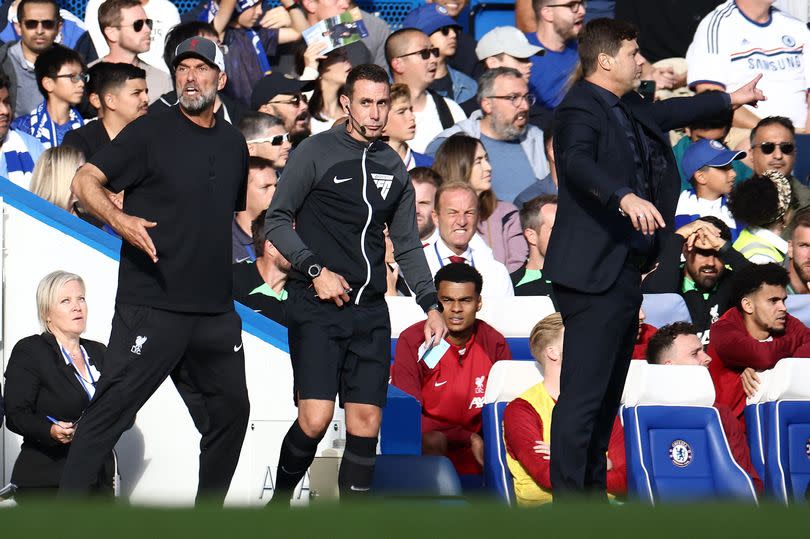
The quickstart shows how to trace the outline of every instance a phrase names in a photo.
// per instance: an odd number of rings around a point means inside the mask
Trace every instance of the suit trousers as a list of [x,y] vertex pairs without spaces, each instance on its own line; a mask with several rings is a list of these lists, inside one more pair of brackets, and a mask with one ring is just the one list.
[[[238,461],[248,422],[249,406],[245,375],[244,352],[241,339],[241,321],[235,311],[216,314],[202,314],[167,311],[146,306],[116,304],[104,372],[99,381],[94,397],[79,422],[60,484],[60,493],[85,496],[97,477],[99,467],[126,429],[130,428],[139,409],[170,375],[185,386],[179,387],[201,434],[197,500],[224,501]],[[187,392],[192,392],[197,409],[190,404]]]
[[615,282],[604,293],[590,294],[554,284],[554,290],[565,326],[559,399],[552,413],[550,477],[555,501],[586,494],[606,500],[606,454],[613,425],[618,409],[638,329],[638,316],[642,298],[639,269],[626,262]]

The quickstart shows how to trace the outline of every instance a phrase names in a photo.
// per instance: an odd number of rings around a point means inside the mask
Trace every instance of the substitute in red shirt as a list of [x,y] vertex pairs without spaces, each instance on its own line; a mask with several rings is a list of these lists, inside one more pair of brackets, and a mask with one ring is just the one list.
[[760,371],[773,368],[780,359],[788,357],[810,357],[810,330],[802,322],[788,314],[785,304],[788,275],[786,270],[775,263],[745,267],[736,273],[733,284],[736,306],[730,309],[716,322],[712,325],[708,353],[714,359],[709,366],[716,392],[717,402],[729,407],[744,429],[745,395],[739,375],[748,367]]
[[416,323],[401,333],[398,339],[391,374],[391,383],[417,399],[422,405],[423,454],[446,455],[451,459],[459,474],[480,474],[483,460],[483,442],[481,436],[481,412],[487,377],[494,361],[512,358],[504,336],[484,322],[475,318],[481,307],[482,278],[476,269],[466,264],[450,263],[436,273],[435,282],[448,331],[446,339],[431,352],[420,351],[424,341],[423,322]]
[[[700,365],[710,368],[714,362],[710,356],[704,352],[701,339],[698,335],[698,328],[692,324],[685,322],[677,322],[662,327],[649,342],[648,349],[648,362],[652,364],[673,365]],[[745,434],[744,423],[742,426],[733,412],[727,405],[716,400],[714,406],[718,411],[720,419],[732,456],[739,466],[743,468],[751,478],[757,491],[762,493],[763,485],[751,461],[749,448]]]
[[[564,328],[560,313],[553,313],[537,323],[530,334],[530,346],[532,354],[543,368],[544,381],[532,387],[508,404],[504,414],[504,435],[507,453],[507,463],[513,478],[513,483],[518,504],[524,506],[541,505],[552,501],[552,487],[550,477],[551,415],[560,391],[560,375],[563,353],[563,340]],[[610,495],[624,495],[627,490],[626,460],[622,426],[617,416],[614,424],[607,452],[607,490]]]

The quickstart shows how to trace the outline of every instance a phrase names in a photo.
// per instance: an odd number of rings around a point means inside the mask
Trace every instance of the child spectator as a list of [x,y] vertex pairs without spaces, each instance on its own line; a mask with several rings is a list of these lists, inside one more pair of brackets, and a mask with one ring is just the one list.
[[735,188],[730,197],[729,207],[735,219],[747,224],[732,246],[754,264],[761,264],[771,262],[782,263],[787,252],[787,242],[780,237],[790,217],[789,213],[793,200],[789,180],[781,173],[774,170],[768,170],[761,176],[755,176]]
[[692,186],[681,193],[676,210],[675,229],[679,228],[701,217],[712,216],[719,218],[730,228],[734,239],[739,235],[738,226],[728,207],[728,195],[733,189],[736,176],[732,163],[745,157],[746,152],[734,152],[716,140],[701,139],[690,146],[683,155],[682,167]]
[[409,171],[417,167],[429,167],[434,163],[431,157],[411,150],[407,142],[414,137],[416,126],[410,96],[410,91],[407,85],[401,84],[395,84],[391,86],[390,99],[390,110],[387,124],[384,130],[384,135],[388,137],[388,144],[399,154]]
[[44,99],[42,103],[30,113],[14,120],[12,127],[33,135],[47,148],[58,146],[68,131],[84,126],[84,120],[76,107],[83,98],[85,85],[89,79],[83,60],[76,51],[60,45],[54,45],[52,48],[39,55],[35,64],[37,84]]

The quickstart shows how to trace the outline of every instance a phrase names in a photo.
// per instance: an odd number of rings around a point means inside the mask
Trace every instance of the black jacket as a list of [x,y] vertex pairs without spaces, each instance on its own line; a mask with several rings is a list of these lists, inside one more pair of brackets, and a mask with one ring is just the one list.
[[109,136],[100,119],[88,123],[82,127],[72,130],[65,134],[62,144],[73,147],[82,152],[86,161],[90,160],[100,148],[110,142]]
[[[630,240],[634,232],[629,219],[619,213],[615,192],[633,188],[635,173],[634,158],[624,128],[616,121],[609,106],[593,84],[581,80],[573,86],[556,110],[554,147],[559,184],[558,210],[544,265],[544,272],[553,283],[588,293],[602,293],[615,282],[630,252]],[[700,118],[709,117],[728,109],[731,103],[727,94],[712,92],[689,98],[675,98],[650,104],[645,102],[633,91],[622,98],[637,120],[650,152],[652,176],[649,180],[653,187],[653,201],[670,228],[673,224],[680,186],[680,179],[667,134],[670,129],[685,126]]]
[[709,327],[733,305],[732,288],[733,272],[751,264],[745,257],[732,247],[731,241],[726,243],[718,254],[725,265],[733,269],[725,268],[713,289],[708,292],[708,297],[704,298],[703,292],[697,290],[683,291],[683,266],[680,261],[684,240],[682,236],[672,233],[662,238],[658,261],[658,268],[646,277],[642,284],[642,292],[647,293],[675,293],[681,295],[688,308],[692,321],[703,338],[704,343],[708,343]]
[[[11,481],[21,487],[54,487],[58,486],[70,446],[56,441],[50,436],[51,422],[45,417],[50,416],[63,421],[76,421],[89,403],[89,397],[76,377],[73,367],[66,364],[56,339],[49,332],[24,338],[15,345],[10,357],[5,374],[6,381],[5,392],[7,428],[23,437],[23,444],[12,473]],[[105,346],[98,342],[81,339],[80,343],[87,352],[89,361],[99,372],[103,372]],[[113,476],[108,462],[106,473],[99,473],[110,481]]]
[[351,301],[358,303],[382,302],[386,291],[385,247],[383,229],[387,223],[396,258],[420,306],[426,309],[436,302],[437,298],[430,271],[424,256],[416,225],[414,190],[404,164],[398,154],[384,142],[362,143],[352,138],[341,125],[303,140],[288,162],[266,215],[265,231],[268,239],[290,261],[293,268],[289,278],[310,282],[306,269],[317,263],[343,276],[352,288]]

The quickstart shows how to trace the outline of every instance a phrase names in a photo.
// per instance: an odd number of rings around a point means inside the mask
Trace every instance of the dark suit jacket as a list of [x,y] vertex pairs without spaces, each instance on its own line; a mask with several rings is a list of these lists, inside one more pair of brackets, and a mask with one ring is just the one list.
[[[544,272],[553,283],[588,293],[602,293],[615,282],[630,252],[630,238],[634,231],[628,219],[619,213],[615,193],[624,188],[633,189],[635,166],[630,144],[625,132],[594,85],[580,80],[571,89],[556,110],[554,148],[559,184],[558,210],[544,265]],[[696,120],[715,115],[729,108],[728,96],[718,92],[708,93],[689,98],[675,98],[654,103],[646,103],[633,91],[623,97],[641,128],[651,159],[653,201],[670,228],[673,224],[680,184],[677,167],[667,134],[670,129],[685,126]]]
[[[76,421],[89,403],[89,397],[75,376],[73,368],[66,364],[55,338],[49,332],[24,338],[16,344],[11,354],[5,374],[6,381],[5,392],[7,428],[23,437],[23,444],[12,473],[11,481],[21,487],[54,487],[58,486],[70,446],[58,442],[50,436],[51,423],[45,416],[50,416],[63,421]],[[81,339],[81,344],[87,352],[90,362],[102,373],[106,347],[98,342]]]

